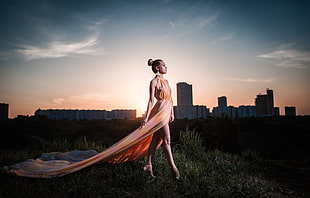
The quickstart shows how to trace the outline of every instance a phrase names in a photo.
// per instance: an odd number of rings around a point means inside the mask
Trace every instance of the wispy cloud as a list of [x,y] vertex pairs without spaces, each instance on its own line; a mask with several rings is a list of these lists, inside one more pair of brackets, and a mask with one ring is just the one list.
[[172,33],[176,35],[177,36],[181,36],[181,37],[189,35],[200,31],[204,29],[204,28],[211,27],[213,23],[217,18],[219,15],[217,12],[216,14],[209,16],[200,17],[192,18],[184,18],[173,21],[169,21],[168,23],[171,28]]
[[[221,16],[222,10],[218,8],[212,4],[211,3],[195,2],[196,3],[186,4],[181,4],[182,6],[170,12],[175,13],[176,16],[180,16],[176,18],[167,22],[171,29],[173,33],[177,33],[177,35],[181,35],[182,36],[198,32],[203,30],[214,26],[218,18]],[[179,15],[179,12],[183,13],[181,14],[183,15]]]
[[211,43],[209,44],[216,44],[228,41],[233,39],[235,36],[233,33],[229,33],[225,34],[221,36],[217,37],[219,38],[215,38],[209,42]]
[[272,79],[261,79],[245,78],[228,78],[229,80],[242,82],[255,83],[270,83],[274,80]]
[[215,13],[215,14],[208,16],[207,16],[200,18],[200,17],[195,19],[197,23],[196,22],[196,27],[198,27],[200,29],[204,28],[209,25],[213,24],[219,16],[220,14],[219,10],[218,12]]
[[267,59],[275,63],[277,66],[289,68],[294,68],[303,69],[310,68],[310,52],[296,50],[290,48],[294,45],[290,44],[284,45],[279,46],[276,50],[266,54],[262,54],[257,56],[258,58],[262,58]]
[[85,94],[84,94],[73,96],[69,99],[72,100],[88,100],[99,101],[103,101],[107,99],[108,98],[112,97],[112,94],[110,93],[87,93]]
[[221,41],[225,41],[230,40],[234,38],[234,34],[230,33],[228,33],[222,37],[221,37],[217,40]]
[[86,105],[84,104],[90,104],[91,106],[95,105],[99,106],[103,103],[108,101],[112,98],[112,94],[110,93],[87,93],[83,94],[71,96],[60,98],[56,98],[52,100],[52,103],[58,106],[58,105],[65,106],[70,106],[80,104]]
[[58,99],[54,99],[53,102],[59,104],[63,103],[65,100],[62,98],[56,98]]
[[178,2],[174,1],[175,5],[173,8],[168,6],[164,10],[164,14],[167,14],[169,19],[166,21],[165,28],[168,26],[167,33],[159,38],[173,38],[177,37],[181,38],[191,36],[202,31],[209,33],[205,31],[215,26],[218,19],[221,15],[223,10],[217,3],[213,2],[198,1],[190,2],[192,1],[186,2]]
[[104,52],[103,48],[99,46],[99,40],[97,35],[95,35],[81,42],[72,43],[56,42],[52,42],[48,43],[46,48],[36,47],[37,46],[26,45],[22,46],[22,49],[18,49],[15,51],[25,56],[26,60],[40,59],[49,58],[58,58],[67,56],[75,54],[94,55],[100,55]]
[[105,18],[100,20],[99,20],[95,22],[95,25],[101,25],[105,24],[108,20]]

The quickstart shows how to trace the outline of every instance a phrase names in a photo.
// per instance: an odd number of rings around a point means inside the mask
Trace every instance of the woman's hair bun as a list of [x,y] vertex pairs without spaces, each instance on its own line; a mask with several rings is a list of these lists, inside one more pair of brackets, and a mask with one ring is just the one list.
[[148,66],[152,66],[152,65],[154,61],[151,59],[149,59],[147,63],[148,63]]

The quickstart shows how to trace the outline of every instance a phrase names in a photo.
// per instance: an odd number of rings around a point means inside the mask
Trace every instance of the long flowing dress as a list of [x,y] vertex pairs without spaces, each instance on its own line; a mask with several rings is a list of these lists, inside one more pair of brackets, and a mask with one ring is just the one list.
[[[155,97],[157,101],[153,107],[150,114],[150,118],[144,127],[139,127],[128,135],[120,140],[116,143],[102,152],[98,153],[95,151],[72,151],[64,153],[59,153],[57,152],[44,154],[39,158],[35,160],[31,160],[4,167],[9,172],[21,176],[47,178],[51,177],[62,176],[79,170],[89,166],[100,162],[113,163],[121,163],[138,160],[144,158],[147,154],[149,146],[152,140],[153,134],[165,125],[169,123],[172,105],[171,90],[167,80],[158,75],[156,76],[157,84],[155,90]],[[161,145],[162,141],[160,141],[157,146],[158,147]]]

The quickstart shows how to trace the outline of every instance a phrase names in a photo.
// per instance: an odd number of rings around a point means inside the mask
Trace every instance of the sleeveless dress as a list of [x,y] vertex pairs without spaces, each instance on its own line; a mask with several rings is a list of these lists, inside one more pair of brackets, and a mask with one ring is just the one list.
[[[79,170],[94,164],[106,162],[107,163],[121,163],[138,160],[144,158],[147,154],[149,146],[152,140],[153,134],[154,133],[164,126],[169,123],[172,107],[171,89],[167,81],[162,77],[157,75],[155,78],[157,82],[155,90],[155,98],[158,100],[151,110],[150,117],[144,127],[140,127],[105,150],[99,153],[95,151],[80,151],[76,150],[63,153],[55,152],[42,154],[42,156],[35,160],[31,160],[4,167],[9,172],[21,176],[47,178],[65,175]],[[161,145],[162,141],[157,144],[157,148]]]

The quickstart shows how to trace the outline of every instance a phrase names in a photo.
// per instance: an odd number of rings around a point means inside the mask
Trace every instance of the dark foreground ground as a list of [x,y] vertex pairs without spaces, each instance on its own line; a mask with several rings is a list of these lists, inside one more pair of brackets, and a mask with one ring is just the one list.
[[[309,124],[309,117],[282,117],[278,118],[258,118],[234,120],[226,119],[191,120],[177,120],[170,125],[176,162],[182,174],[181,181],[175,181],[161,152],[157,152],[155,170],[158,176],[155,180],[151,178],[142,171],[144,160],[132,163],[120,165],[99,164],[60,178],[44,179],[23,178],[1,172],[0,177],[0,197],[141,197],[281,197],[310,197],[310,172],[308,146],[310,130]],[[10,165],[31,158],[38,158],[42,152],[94,149],[100,151],[111,145],[134,129],[139,126],[140,120],[84,121],[70,121],[66,120],[58,121],[41,118],[29,117],[0,122],[1,133],[0,140],[0,165]]]

